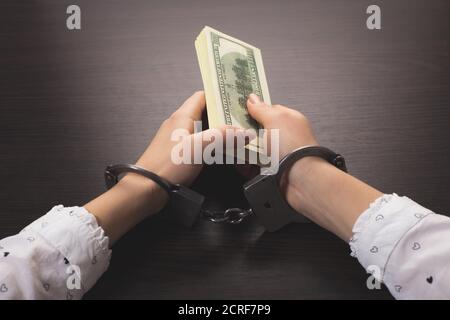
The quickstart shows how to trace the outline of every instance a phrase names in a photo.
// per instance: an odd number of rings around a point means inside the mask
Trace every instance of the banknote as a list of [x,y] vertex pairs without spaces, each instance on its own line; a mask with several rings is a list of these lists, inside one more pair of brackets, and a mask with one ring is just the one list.
[[[195,45],[204,87],[206,99],[208,120],[211,129],[223,125],[230,125],[242,128],[259,130],[259,124],[248,114],[246,102],[250,93],[254,93],[267,104],[271,105],[267,82],[260,49],[209,27],[205,26],[195,41]],[[256,138],[246,146],[249,150],[262,153],[260,138]]]

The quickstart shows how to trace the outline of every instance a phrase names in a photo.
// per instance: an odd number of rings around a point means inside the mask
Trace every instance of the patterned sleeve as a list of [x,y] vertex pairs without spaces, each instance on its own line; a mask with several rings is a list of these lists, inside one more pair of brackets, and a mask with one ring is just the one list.
[[0,240],[0,299],[79,299],[94,285],[97,280],[108,268],[111,254],[109,247],[109,240],[104,234],[103,228],[99,227],[94,216],[81,207],[64,207],[60,205],[52,208],[48,213],[32,223],[16,235]]
[[445,216],[436,214],[408,198],[393,194],[391,195],[384,195],[372,203],[368,209],[359,217],[353,228],[354,235],[350,241],[351,255],[357,258],[364,268],[380,281],[384,282],[394,297],[398,299],[450,299],[450,240],[450,218]]

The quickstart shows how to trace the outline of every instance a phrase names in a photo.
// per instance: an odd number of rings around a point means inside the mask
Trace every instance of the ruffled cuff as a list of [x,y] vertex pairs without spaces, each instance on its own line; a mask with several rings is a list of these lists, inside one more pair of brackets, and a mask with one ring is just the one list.
[[421,206],[407,197],[401,197],[395,194],[385,194],[371,203],[368,209],[363,212],[357,220],[353,228],[353,235],[349,243],[351,251],[351,256],[356,257],[363,267],[374,275],[377,280],[383,281],[384,274],[386,265],[392,252],[401,239],[409,230],[426,216],[433,212]]
[[64,261],[79,278],[81,286],[81,293],[76,296],[81,296],[90,289],[108,268],[111,256],[111,251],[109,248],[109,240],[104,231],[97,223],[96,218],[83,207],[66,207],[59,205],[52,208],[47,214],[36,220],[26,227],[20,232],[35,232],[46,241],[55,248],[65,257]]

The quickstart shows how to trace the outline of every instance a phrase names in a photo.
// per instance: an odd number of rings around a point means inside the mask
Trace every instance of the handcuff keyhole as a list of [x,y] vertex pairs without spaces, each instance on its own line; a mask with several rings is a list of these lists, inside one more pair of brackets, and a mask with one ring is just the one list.
[[271,204],[269,202],[265,202],[264,205],[265,208],[270,209],[271,208]]

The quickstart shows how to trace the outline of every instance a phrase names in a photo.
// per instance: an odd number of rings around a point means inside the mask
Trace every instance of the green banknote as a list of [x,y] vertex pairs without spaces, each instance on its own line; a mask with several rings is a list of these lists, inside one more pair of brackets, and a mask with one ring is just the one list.
[[[253,93],[269,105],[271,104],[261,53],[259,49],[249,44],[206,26],[201,32],[195,41],[195,45],[205,91],[209,126],[214,128],[225,124],[247,129],[259,129],[259,124],[248,114],[246,103],[249,94]],[[259,139],[257,138],[246,147],[261,154]]]

